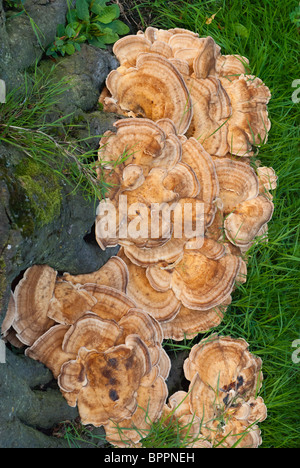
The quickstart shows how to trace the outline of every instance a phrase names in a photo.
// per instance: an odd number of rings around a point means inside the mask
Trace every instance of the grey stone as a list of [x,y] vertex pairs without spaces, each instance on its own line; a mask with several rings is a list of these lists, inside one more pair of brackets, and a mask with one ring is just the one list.
[[[118,64],[117,60],[109,52],[87,44],[82,44],[81,50],[76,52],[72,55],[58,58],[56,62],[55,68],[51,75],[52,79],[57,81],[64,80],[67,86],[66,91],[62,93],[54,109],[56,111],[55,118],[62,115],[67,116],[71,114],[75,116],[79,114],[83,111],[86,112],[96,110],[100,93],[104,85],[105,79],[111,70],[117,68]],[[53,63],[49,60],[42,60],[40,64],[40,70],[46,74],[50,73],[51,68],[53,68]]]
[[58,23],[65,24],[67,8],[67,4],[66,0],[49,0],[45,1],[35,0],[26,0],[26,10],[27,14],[13,15],[9,18],[6,18],[3,8],[3,0],[0,0],[0,78],[6,81],[8,92],[13,89],[22,85],[24,81],[22,72],[26,69],[40,60],[46,47],[54,40]]
[[[53,379],[51,372],[40,363],[26,358],[22,355],[16,355],[7,349],[6,358],[6,363],[0,364],[0,448],[65,448],[69,446],[66,439],[54,437],[47,432],[56,426],[60,426],[62,422],[68,422],[79,417],[77,408],[73,408],[68,405],[58,388],[46,387]],[[93,446],[100,446],[104,444],[104,430],[100,428],[95,431],[96,436],[102,435],[102,439],[93,439]],[[90,436],[84,440],[84,435],[81,441],[76,441],[77,445],[83,447],[91,447]]]

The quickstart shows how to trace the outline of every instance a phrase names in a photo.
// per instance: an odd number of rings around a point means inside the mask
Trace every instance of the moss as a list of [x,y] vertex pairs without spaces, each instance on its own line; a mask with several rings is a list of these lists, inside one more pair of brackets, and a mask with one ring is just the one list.
[[60,178],[56,175],[52,169],[39,162],[29,159],[22,158],[15,166],[13,163],[9,169],[9,165],[0,164],[1,172],[1,177],[5,182],[9,190],[9,210],[13,221],[20,230],[23,237],[28,237],[33,234],[36,227],[41,227],[51,222],[60,214],[62,199],[60,182]]
[[51,169],[38,162],[30,160],[23,160],[16,168],[15,174],[23,189],[25,191],[27,204],[29,204],[31,213],[34,217],[35,224],[40,227],[48,224],[56,218],[60,213],[62,199],[59,181]]

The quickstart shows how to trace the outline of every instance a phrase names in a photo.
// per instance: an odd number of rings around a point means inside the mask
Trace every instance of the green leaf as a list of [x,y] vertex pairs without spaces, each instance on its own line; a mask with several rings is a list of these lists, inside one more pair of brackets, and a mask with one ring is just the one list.
[[63,24],[59,24],[57,27],[57,36],[60,37],[64,36],[65,34],[65,26]]
[[65,47],[65,50],[68,55],[71,55],[75,53],[75,48],[73,44],[71,43],[67,43]]
[[74,22],[78,19],[76,10],[74,9],[70,10],[69,10],[67,14],[67,20],[69,24]]
[[103,11],[106,6],[107,1],[105,0],[94,0],[96,1],[92,2],[92,6],[90,7],[91,11],[97,15],[100,15]]
[[118,34],[107,28],[106,28],[103,35],[101,35],[101,40],[106,44],[111,44],[117,41],[119,38]]
[[125,35],[129,33],[130,31],[130,29],[126,24],[119,20],[114,20],[109,26],[113,31],[120,35]]
[[85,42],[87,39],[88,38],[84,35],[80,35],[82,36],[78,36],[76,39],[76,42],[81,43]]
[[106,49],[106,46],[104,42],[99,38],[93,38],[88,41],[89,43],[90,44],[94,46],[102,49]]
[[105,7],[100,15],[98,15],[98,18],[101,22],[106,24],[110,23],[119,16],[120,12],[119,7],[116,5],[111,5]]
[[82,20],[83,21],[89,21],[90,17],[90,13],[89,6],[86,0],[76,0],[76,10],[78,18]]
[[249,32],[247,28],[243,25],[239,23],[235,23],[234,25],[234,29],[236,33],[237,34],[242,37],[248,38],[249,36]]
[[65,29],[65,31],[66,35],[70,38],[75,36],[76,35],[76,31],[74,30],[70,24],[68,24]]
[[55,45],[58,47],[60,47],[64,45],[64,40],[57,38],[55,41]]
[[55,53],[54,49],[51,45],[46,51],[46,55],[49,56],[54,55]]

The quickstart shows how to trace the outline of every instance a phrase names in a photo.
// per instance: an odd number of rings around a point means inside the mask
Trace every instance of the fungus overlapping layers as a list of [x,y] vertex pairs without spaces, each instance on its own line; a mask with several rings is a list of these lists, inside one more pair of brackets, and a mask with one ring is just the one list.
[[[96,223],[96,238],[101,248],[118,244],[123,247],[119,255],[126,262],[129,272],[128,294],[141,307],[161,322],[166,338],[181,340],[207,330],[219,324],[231,300],[231,295],[237,282],[246,282],[247,268],[242,256],[266,226],[273,213],[273,204],[267,193],[267,183],[245,160],[241,161],[230,157],[222,158],[212,157],[195,138],[180,137],[170,119],[162,119],[155,123],[148,119],[131,118],[115,122],[117,133],[109,132],[101,140],[99,158],[107,164],[104,170],[106,181],[114,181],[107,198],[115,205],[118,222],[118,233],[127,221],[142,221],[143,216],[141,206],[146,207],[147,236],[134,238],[127,234],[123,238],[114,236],[103,239],[99,233],[107,214],[98,212]],[[150,229],[153,212],[152,203],[164,204],[170,207],[175,204],[181,208],[186,202],[200,203],[203,208],[203,232],[196,235],[194,230],[190,238],[185,235],[177,237],[172,232],[182,221],[174,209],[168,219],[171,223],[168,233],[162,229],[156,238],[151,237]],[[122,217],[118,211],[120,195],[126,195],[126,217]],[[114,164],[126,150],[130,155],[120,164]],[[158,172],[159,178],[153,178]]]
[[[207,446],[227,448],[235,447],[244,448],[256,448],[262,443],[258,423],[267,418],[267,410],[262,398],[257,395],[262,384],[261,359],[250,353],[246,341],[225,336],[213,335],[192,348],[189,356],[184,363],[184,373],[190,384],[188,393],[182,392],[172,395],[163,413],[168,417],[177,419],[180,424],[192,422],[192,428],[190,432],[191,444],[202,444],[206,442]],[[173,400],[177,401],[175,409]]]
[[[106,86],[100,97],[106,111],[113,111],[130,118],[116,123],[117,131],[107,135],[100,141],[99,160],[115,161],[127,154],[125,162],[119,165],[108,164],[106,168],[111,170],[108,178],[113,184],[108,196],[114,202],[120,194],[132,192],[128,200],[148,203],[158,201],[186,203],[187,189],[194,203],[201,200],[204,207],[204,229],[202,235],[195,238],[176,237],[172,230],[180,221],[174,214],[168,236],[162,228],[157,239],[142,238],[138,241],[131,238],[111,238],[105,244],[97,234],[97,224],[101,224],[101,216],[97,216],[96,235],[100,247],[119,244],[123,247],[120,255],[127,264],[130,273],[128,293],[137,303],[160,321],[166,337],[180,340],[219,325],[228,306],[236,283],[246,281],[247,269],[244,255],[257,238],[265,236],[274,208],[270,191],[276,187],[276,175],[272,168],[251,168],[250,158],[261,144],[266,141],[270,125],[267,108],[271,93],[260,79],[249,74],[248,59],[237,55],[222,55],[220,48],[211,37],[200,38],[196,33],[180,28],[165,30],[149,27],[145,31],[117,40],[113,50],[121,66],[107,76]],[[166,178],[159,179],[157,169],[161,164],[167,172]],[[132,215],[150,218],[149,211],[142,215],[139,207]],[[160,141],[152,132],[160,126]],[[147,128],[147,141],[143,130],[137,138],[138,129]],[[187,166],[193,171],[194,179],[188,175]],[[141,155],[141,140],[146,142]],[[122,218],[119,221],[119,227],[126,221]],[[172,191],[177,193],[172,199]]]
[[248,73],[248,59],[237,55],[222,55],[220,48],[211,37],[201,38],[191,31],[176,29],[166,31],[149,27],[145,32],[139,31],[137,35],[120,39],[114,46],[113,50],[120,63],[120,67],[110,73],[107,79],[107,87],[101,97],[105,109],[118,111],[124,115],[146,117],[155,121],[166,116],[174,121],[178,132],[197,138],[210,154],[222,157],[229,153],[241,156],[252,155],[252,146],[259,146],[266,141],[270,127],[267,106],[271,96],[269,90],[259,78]]
[[[59,277],[56,271],[46,265],[36,265],[28,269],[12,295],[9,312],[2,328],[3,337],[8,341],[12,335],[12,345],[16,336],[20,343],[27,346],[24,354],[41,362],[49,368],[58,382],[61,391],[70,406],[77,406],[82,423],[97,426],[104,426],[108,440],[119,446],[130,443],[137,443],[146,434],[152,422],[159,418],[167,397],[167,389],[165,381],[170,371],[170,360],[162,347],[163,335],[161,327],[155,319],[137,306],[125,293],[128,281],[128,271],[124,262],[118,257],[112,257],[99,271],[90,274],[76,275],[65,274]],[[119,422],[129,430],[124,441],[118,427]],[[133,431],[132,427],[139,427],[139,432]]]
[[[160,247],[173,237],[180,221],[179,216],[184,205],[191,204],[191,223],[195,222],[196,216],[195,206],[197,201],[202,202],[203,208],[201,221],[203,226],[207,226],[212,222],[215,209],[214,204],[218,191],[212,162],[210,175],[208,169],[205,174],[211,176],[202,187],[201,173],[197,167],[184,156],[183,145],[171,120],[167,119],[160,120],[156,123],[148,119],[131,118],[118,121],[114,124],[117,130],[115,134],[109,130],[100,141],[99,158],[103,164],[99,174],[111,186],[106,199],[101,201],[99,205],[96,223],[96,237],[99,244],[102,248],[115,245],[134,245],[138,247]],[[112,204],[117,220],[117,224],[114,230],[115,234],[108,236],[104,230],[107,217],[106,211]],[[142,234],[137,230],[131,230],[131,224],[137,229],[137,224],[146,226]],[[183,245],[193,234],[184,231]],[[157,217],[156,228],[153,232],[153,216]],[[111,215],[107,221],[113,220]],[[196,164],[201,165],[200,159]],[[106,206],[109,199],[110,205]]]

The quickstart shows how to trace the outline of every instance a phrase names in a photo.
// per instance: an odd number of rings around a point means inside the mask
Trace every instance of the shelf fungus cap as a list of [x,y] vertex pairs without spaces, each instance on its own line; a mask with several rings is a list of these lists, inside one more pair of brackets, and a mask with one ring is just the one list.
[[196,139],[192,137],[186,140],[182,145],[182,161],[189,165],[194,171],[199,182],[200,190],[198,198],[209,205],[213,204],[219,195],[219,184],[214,161],[210,155]]
[[215,67],[216,69],[216,61],[220,53],[220,48],[210,36],[208,36],[202,42],[200,51],[195,58],[193,64],[194,73],[196,78],[201,79],[205,79],[210,75],[214,75],[216,72]]
[[127,294],[136,304],[140,308],[148,313],[160,322],[171,320],[178,312],[181,305],[179,300],[177,299],[172,290],[167,287],[162,291],[158,291],[152,287],[147,277],[147,273],[146,269],[131,262],[129,258],[124,253],[125,249],[121,248],[119,254],[127,264],[129,272],[129,281],[127,290]]
[[277,185],[278,176],[276,174],[275,170],[271,167],[269,167],[261,166],[256,168],[258,178],[259,180],[259,191],[267,196],[272,200],[272,196],[270,192],[271,191],[276,189]]
[[222,202],[223,212],[227,214],[234,210],[236,206],[245,201],[253,199],[257,197],[259,193],[259,181],[254,169],[249,165],[243,162],[228,158],[216,158],[214,161],[220,189],[220,193],[219,195]]
[[132,416],[137,408],[137,392],[143,378],[151,372],[151,362],[149,353],[145,344],[137,335],[128,335],[124,344],[112,347],[103,352],[90,351],[85,348],[80,349],[77,359],[66,363],[62,367],[58,382],[67,399],[72,402],[76,399],[81,420],[83,424],[92,424],[97,427],[108,423],[110,419],[116,423]]
[[11,291],[10,297],[7,309],[6,314],[2,323],[1,328],[1,337],[4,342],[12,344],[15,348],[23,348],[24,344],[17,336],[16,331],[13,326],[16,316],[16,308],[15,299],[13,291]]
[[49,318],[60,324],[71,325],[86,313],[91,310],[96,303],[96,299],[90,294],[86,290],[80,289],[80,285],[76,287],[72,282],[59,280],[57,281],[54,289],[53,296],[50,301],[47,314]]
[[65,335],[70,327],[67,325],[58,324],[53,326],[35,341],[32,346],[26,349],[25,355],[33,359],[43,363],[46,367],[50,369],[53,374],[54,378],[58,379],[62,365],[66,362],[76,358],[76,353],[69,353],[63,350],[62,346]]
[[240,156],[250,156],[253,146],[260,146],[266,142],[271,125],[268,115],[267,105],[271,96],[269,89],[259,78],[251,75],[240,75],[238,79],[232,80],[225,78],[221,78],[222,85],[229,97],[232,109],[232,113],[228,122],[228,142],[231,153]]
[[[117,160],[115,155],[123,151],[131,145],[135,147],[134,153],[121,165],[113,169],[120,187],[109,194],[109,200],[102,200],[98,206],[95,231],[97,241],[101,248],[119,244],[125,246],[136,246],[140,248],[151,248],[163,246],[171,239],[174,229],[177,233],[180,224],[181,231],[175,238],[182,237],[182,231],[184,226],[184,235],[188,240],[187,227],[188,223],[181,219],[189,209],[191,218],[191,224],[199,223],[203,220],[202,224],[210,222],[213,217],[214,213],[207,195],[209,182],[203,183],[204,187],[203,194],[206,198],[206,202],[200,199],[201,184],[198,179],[202,167],[194,161],[195,170],[186,162],[182,160],[182,145],[172,121],[165,118],[155,123],[145,119],[127,119],[116,124],[117,132],[109,137],[106,145],[106,136],[99,152],[103,161],[107,161],[107,170],[111,172],[112,162]],[[170,242],[161,256],[165,255],[170,246],[175,246],[175,242]],[[112,208],[111,216],[108,214]],[[203,163],[204,167],[208,165]]]
[[251,245],[254,240],[271,219],[274,211],[274,206],[271,200],[264,195],[261,194],[253,199],[245,201],[237,206],[226,218],[224,222],[225,233],[229,241],[234,245],[247,250]]
[[[261,370],[262,362],[260,358],[250,354],[248,343],[242,339],[236,339],[226,336],[218,336],[214,334],[193,347],[188,358],[184,363],[184,371],[186,378],[190,381],[189,396],[190,408],[202,421],[201,433],[207,437],[215,446],[228,447],[234,446],[254,448],[261,444],[260,431],[257,425],[253,425],[254,422],[263,421],[267,415],[266,407],[261,397],[256,396],[261,386],[263,376]],[[225,424],[221,427],[219,423],[220,414]]]
[[85,274],[73,275],[68,273],[64,273],[62,279],[69,282],[73,283],[75,285],[84,285],[88,283],[92,283],[98,285],[105,286],[109,286],[120,291],[125,292],[127,287],[128,279],[128,271],[126,265],[122,260],[122,259],[116,256],[112,256],[100,269],[94,272]]
[[136,304],[127,294],[108,286],[104,286],[88,283],[82,287],[87,291],[97,300],[96,304],[91,308],[91,312],[97,315],[103,319],[115,320],[117,323],[131,308],[136,308]]
[[231,302],[231,295],[224,302],[217,306],[207,310],[194,310],[181,305],[180,309],[176,316],[172,320],[163,322],[161,324],[165,339],[171,339],[175,341],[181,341],[185,339],[191,339],[198,335],[198,333],[204,333],[219,325],[223,319],[227,309]]
[[[162,350],[161,346],[163,338],[162,330],[158,322],[150,315],[146,312],[137,308],[129,311],[124,315],[118,323],[122,330],[122,337],[137,333],[146,345],[150,355],[152,367],[159,364],[161,359]],[[163,366],[163,362],[161,362],[162,368]]]
[[129,35],[120,39],[114,44],[113,48],[113,52],[122,66],[132,67],[136,65],[136,61],[139,54],[143,52],[147,52],[150,50],[152,43],[147,39],[143,36],[139,35]]
[[201,434],[201,421],[196,415],[191,413],[189,398],[189,393],[182,391],[178,391],[169,397],[168,401],[164,408],[162,416],[162,423],[168,427],[174,424],[175,429],[179,430],[179,434],[181,439],[188,443],[187,447],[192,448],[212,448],[212,444]]
[[192,115],[192,108],[189,93],[183,78],[178,70],[166,57],[151,53],[141,53],[136,60],[136,66],[128,69],[121,69],[114,70],[107,76],[106,85],[112,96],[124,113],[134,117],[144,117],[156,121],[162,118],[170,118],[174,123],[179,133],[185,133],[190,123]]
[[114,346],[123,333],[123,331],[118,324],[113,320],[105,320],[92,313],[88,313],[76,321],[65,334],[62,347],[65,352],[77,355],[81,347],[90,350],[94,350],[98,352],[102,352],[111,347]]
[[[218,306],[228,299],[232,292],[240,269],[240,257],[233,255],[224,253],[223,246],[209,238],[205,243],[202,253],[197,250],[189,250],[185,249],[182,259],[174,265],[174,269],[172,270],[171,287],[177,298],[181,301],[183,305],[189,309],[200,310],[207,310]],[[206,246],[210,243],[209,248]]]
[[185,81],[191,95],[193,110],[193,114],[191,122],[186,134],[188,138],[193,137],[198,140],[209,154],[224,157],[230,150],[230,146],[228,142],[228,122],[232,113],[231,104],[229,97],[222,85],[219,79],[213,76],[203,79],[197,79],[193,76],[185,76]]
[[138,389],[136,398],[137,402],[137,408],[132,417],[123,420],[119,425],[110,420],[104,427],[106,434],[106,440],[115,446],[122,448],[138,446],[140,440],[148,435],[152,425],[160,418],[168,395],[168,389],[164,379],[155,373],[151,372],[152,378],[145,377],[141,380],[141,384]]
[[49,304],[53,294],[57,275],[57,272],[52,268],[46,265],[34,265],[26,270],[23,277],[16,287],[14,293],[16,308],[15,318],[13,326],[17,333],[18,339],[26,345],[31,346],[35,341],[39,337],[52,326],[55,322],[47,316]]

